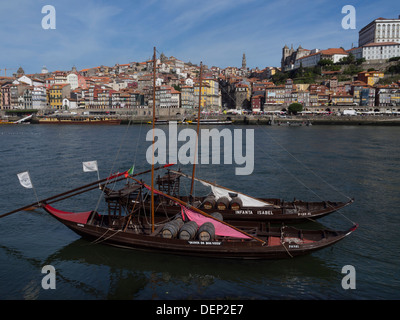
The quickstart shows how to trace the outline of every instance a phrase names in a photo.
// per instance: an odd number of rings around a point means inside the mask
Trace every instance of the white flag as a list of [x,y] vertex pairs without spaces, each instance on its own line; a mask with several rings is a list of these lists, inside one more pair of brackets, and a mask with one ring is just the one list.
[[21,185],[26,188],[33,188],[33,186],[30,179],[29,172],[27,171],[25,172],[24,172],[17,174],[19,180]]
[[89,172],[98,171],[97,162],[98,161],[91,161],[87,162],[83,162],[83,171],[85,172]]

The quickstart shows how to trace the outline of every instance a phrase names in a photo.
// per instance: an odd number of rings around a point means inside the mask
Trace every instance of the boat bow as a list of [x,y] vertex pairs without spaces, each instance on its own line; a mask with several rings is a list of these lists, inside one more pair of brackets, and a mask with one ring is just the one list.
[[85,224],[87,223],[89,218],[94,211],[78,212],[68,212],[57,209],[47,204],[42,207],[47,211],[47,212],[53,216],[58,219],[64,220],[77,223]]

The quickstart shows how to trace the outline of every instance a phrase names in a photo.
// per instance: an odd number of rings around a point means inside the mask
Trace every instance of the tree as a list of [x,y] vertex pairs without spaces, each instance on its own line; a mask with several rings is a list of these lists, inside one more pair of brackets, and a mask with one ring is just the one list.
[[289,105],[288,109],[289,113],[295,114],[296,115],[297,113],[302,111],[303,109],[303,105],[299,103],[293,103]]
[[284,84],[288,78],[290,76],[285,72],[277,71],[272,77],[272,81],[276,84]]
[[173,88],[177,91],[181,91],[181,89],[180,85],[173,85]]
[[333,61],[329,59],[322,59],[318,61],[318,65],[320,66],[333,65]]

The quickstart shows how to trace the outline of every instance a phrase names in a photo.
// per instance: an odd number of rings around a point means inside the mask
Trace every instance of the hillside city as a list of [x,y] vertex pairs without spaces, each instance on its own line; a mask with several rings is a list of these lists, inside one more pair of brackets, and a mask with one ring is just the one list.
[[[301,104],[299,111],[306,113],[340,113],[347,109],[352,109],[360,113],[400,113],[400,15],[398,19],[376,18],[359,31],[358,47],[345,48],[305,49],[300,46],[296,49],[285,45],[282,50],[281,66],[248,69],[245,52],[241,58],[241,67],[228,67],[224,68],[203,66],[201,93],[201,110],[206,113],[253,113],[286,112],[293,103]],[[7,76],[7,69],[3,69],[4,75],[0,75],[0,108],[3,115],[19,111],[36,112],[40,115],[58,112],[77,112],[89,114],[127,114],[139,116],[146,116],[151,114],[153,102],[153,59],[146,61],[132,62],[110,66],[99,66],[78,70],[74,67],[69,71],[48,71],[45,66],[38,74],[26,74],[21,66],[12,76]],[[192,115],[199,105],[200,74],[200,65],[182,61],[172,56],[168,57],[162,53],[157,56],[156,69],[156,103],[158,115]]]

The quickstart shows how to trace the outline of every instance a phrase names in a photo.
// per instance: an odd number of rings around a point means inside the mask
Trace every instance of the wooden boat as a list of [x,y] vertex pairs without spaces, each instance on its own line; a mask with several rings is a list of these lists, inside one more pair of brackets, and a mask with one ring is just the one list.
[[46,117],[42,117],[38,119],[39,124],[95,124],[100,124],[117,125],[121,124],[121,120],[120,119],[105,117],[93,116],[95,117],[85,116],[63,116],[61,115],[56,117],[52,116]]
[[[308,202],[299,200],[287,201],[274,198],[268,198],[256,199],[242,194],[236,191],[221,187],[207,181],[198,178],[194,178],[209,186],[213,187],[215,193],[221,196],[216,196],[212,193],[206,196],[193,197],[180,195],[180,178],[183,177],[191,178],[191,177],[178,171],[173,170],[169,170],[165,175],[156,179],[157,189],[165,193],[173,196],[196,207],[209,214],[216,212],[222,214],[224,220],[234,225],[250,225],[254,223],[264,222],[279,223],[292,223],[309,221],[318,219],[345,207],[352,203],[353,199],[346,202],[323,201],[317,202]],[[175,203],[168,201],[164,198],[157,198],[155,206],[157,215],[170,217],[179,213],[180,208]],[[107,188],[104,189],[107,201],[122,202],[130,202],[127,200],[131,197],[132,185],[125,185],[120,190],[114,191]],[[148,200],[145,204],[147,209],[151,207]]]
[[0,118],[0,125],[3,125],[16,124],[15,122],[5,121],[7,120],[1,120]]
[[[228,125],[233,123],[233,121],[231,120],[225,119],[227,120],[217,119],[200,119],[200,121],[199,121],[201,125]],[[197,119],[193,121],[190,120],[186,121],[189,124],[197,124]]]
[[[124,248],[154,252],[212,258],[247,259],[279,259],[300,256],[328,247],[350,235],[357,228],[356,224],[346,231],[322,230],[302,230],[287,226],[277,227],[270,227],[262,224],[248,228],[236,228],[210,215],[206,214],[195,208],[189,208],[182,202],[158,191],[154,190],[159,196],[165,196],[171,201],[175,201],[181,207],[181,214],[156,225],[156,230],[152,230],[153,225],[149,222],[149,217],[141,213],[140,203],[136,202],[136,208],[129,210],[115,210],[115,207],[109,206],[109,211],[106,215],[91,211],[73,213],[59,210],[45,203],[41,204],[45,211],[82,237],[95,242]],[[194,231],[184,233],[184,228],[188,229],[189,224],[194,225]],[[143,184],[147,189],[152,188]],[[125,215],[121,212],[129,212]]]
[[[35,205],[42,208],[52,216],[82,237],[97,243],[144,251],[213,258],[246,259],[271,259],[290,258],[311,253],[317,250],[325,248],[343,239],[356,230],[357,224],[345,231],[338,231],[326,229],[320,230],[303,230],[287,226],[271,227],[269,223],[264,222],[247,226],[233,226],[224,221],[222,217],[217,215],[210,215],[178,199],[153,189],[142,182],[132,177],[149,172],[149,170],[131,176],[126,172],[116,174],[109,177],[22,207],[1,215],[2,218],[19,211],[28,209]],[[72,212],[56,209],[52,203],[95,189],[104,191],[108,184],[112,184],[127,179],[134,179],[135,183],[129,184],[130,188],[125,194],[130,196],[123,201],[121,190],[107,196],[108,214],[100,214],[94,210],[81,212]],[[158,198],[165,197],[168,201],[173,202],[181,209],[177,216],[166,218],[160,216],[150,219],[150,211],[145,202],[144,190],[156,194]],[[162,166],[151,171],[166,168]],[[134,207],[127,204],[136,203]]]
[[[168,125],[172,122],[176,123],[177,124],[183,124],[187,122],[184,120],[166,120],[156,119],[154,123],[156,124],[154,125]],[[153,123],[152,121],[148,121],[147,124],[151,124]]]

